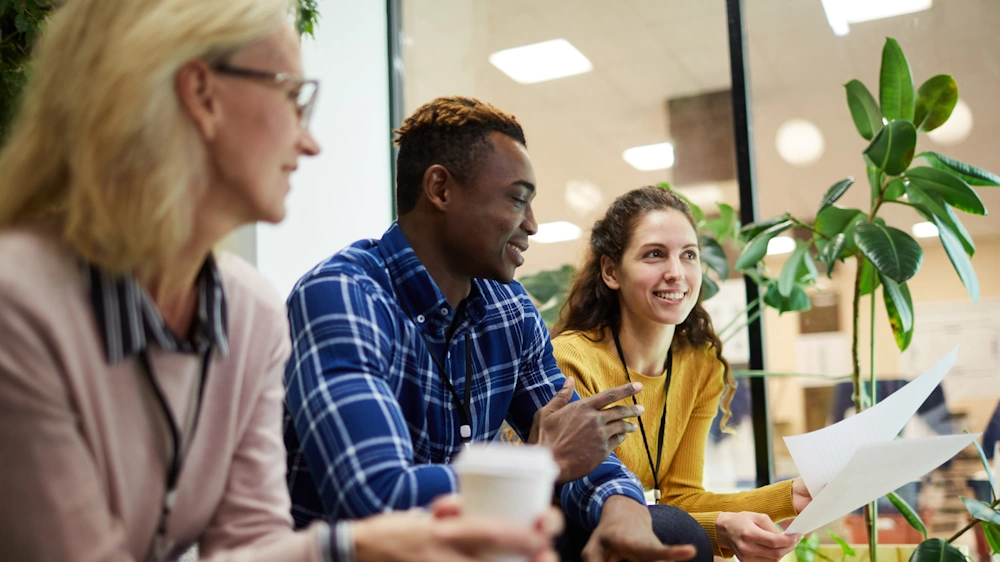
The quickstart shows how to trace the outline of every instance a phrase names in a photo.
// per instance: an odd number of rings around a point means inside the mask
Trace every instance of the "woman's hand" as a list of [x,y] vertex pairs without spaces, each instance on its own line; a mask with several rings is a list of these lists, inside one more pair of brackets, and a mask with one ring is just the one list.
[[716,520],[716,535],[720,547],[732,551],[741,562],[775,562],[793,550],[801,537],[781,534],[768,516],[758,513],[747,512],[733,513],[724,512],[719,514]]
[[797,513],[801,513],[808,505],[811,502],[812,498],[801,476],[800,476],[793,479],[792,490],[792,496],[793,506],[796,512]]
[[492,519],[461,515],[461,508],[455,495],[436,500],[429,510],[416,509],[376,516],[355,522],[353,529],[357,562],[483,562],[486,554],[499,552],[529,556],[532,562],[557,562],[558,558],[552,547],[553,539],[563,528],[562,514],[554,508],[541,517],[531,529]]

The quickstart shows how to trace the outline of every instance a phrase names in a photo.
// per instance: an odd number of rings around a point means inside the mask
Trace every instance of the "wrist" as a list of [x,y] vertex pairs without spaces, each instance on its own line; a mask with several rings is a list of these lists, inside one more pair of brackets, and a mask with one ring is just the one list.
[[628,496],[615,494],[605,500],[603,505],[599,524],[609,520],[620,518],[628,520],[635,520],[636,517],[640,518],[650,519],[648,507],[632,498]]
[[716,539],[720,548],[724,550],[733,551],[728,526],[731,520],[733,514],[728,512],[719,512],[715,521],[715,529]]
[[330,557],[327,560],[331,562],[358,562],[355,539],[355,522],[344,520],[335,523],[329,526],[329,534],[328,539]]

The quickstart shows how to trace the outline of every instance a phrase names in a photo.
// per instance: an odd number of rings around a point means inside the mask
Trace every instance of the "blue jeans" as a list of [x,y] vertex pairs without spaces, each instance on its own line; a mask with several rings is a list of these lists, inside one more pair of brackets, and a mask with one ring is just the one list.
[[[706,531],[687,513],[673,506],[659,505],[649,506],[654,534],[666,545],[692,544],[696,547],[697,553],[691,562],[713,562],[713,548]],[[565,532],[556,540],[556,548],[563,562],[580,562],[583,549],[590,537],[591,533],[567,519]]]

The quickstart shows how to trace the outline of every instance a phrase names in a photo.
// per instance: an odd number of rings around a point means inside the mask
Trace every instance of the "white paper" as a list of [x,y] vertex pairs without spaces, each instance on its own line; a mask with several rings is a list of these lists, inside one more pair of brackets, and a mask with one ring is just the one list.
[[963,434],[873,443],[860,446],[847,463],[802,512],[792,521],[784,534],[805,534],[823,526],[852,511],[865,505],[938,467],[974,441],[982,434]]
[[[858,451],[867,445],[876,444],[884,445],[895,438],[957,360],[958,345],[945,357],[918,377],[868,410],[828,427],[802,435],[785,437],[784,441],[812,497],[816,500],[827,485],[845,469]],[[899,480],[900,486],[913,478]],[[927,471],[944,462],[945,458]]]

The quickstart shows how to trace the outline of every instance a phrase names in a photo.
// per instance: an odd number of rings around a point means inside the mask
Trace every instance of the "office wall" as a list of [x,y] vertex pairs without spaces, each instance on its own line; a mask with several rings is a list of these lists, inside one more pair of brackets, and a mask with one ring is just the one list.
[[314,38],[304,37],[302,47],[305,74],[322,81],[311,127],[323,150],[317,158],[301,158],[287,201],[288,214],[281,225],[259,225],[236,234],[234,241],[238,247],[247,248],[256,255],[246,255],[274,283],[281,294],[286,295],[300,276],[327,256],[359,238],[380,236],[391,222],[391,189],[389,101],[386,6],[379,1],[319,0],[321,18]]

